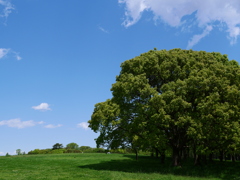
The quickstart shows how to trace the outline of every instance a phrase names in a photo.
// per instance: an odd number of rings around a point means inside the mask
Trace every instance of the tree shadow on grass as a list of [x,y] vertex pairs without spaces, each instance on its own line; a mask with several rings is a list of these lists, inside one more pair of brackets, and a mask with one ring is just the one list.
[[115,160],[105,161],[95,164],[91,164],[87,165],[79,166],[79,168],[85,168],[97,170],[102,171],[100,170],[117,171],[135,173],[152,173],[167,174],[183,176],[199,177],[210,178],[219,178],[223,180],[240,180],[240,162],[223,162],[215,161],[206,165],[198,166],[193,166],[193,160],[189,160],[184,162],[182,167],[175,167],[171,166],[171,158],[166,158],[165,164],[161,164],[159,159],[146,156],[140,156],[137,162],[134,155],[122,155],[128,159],[119,160]]

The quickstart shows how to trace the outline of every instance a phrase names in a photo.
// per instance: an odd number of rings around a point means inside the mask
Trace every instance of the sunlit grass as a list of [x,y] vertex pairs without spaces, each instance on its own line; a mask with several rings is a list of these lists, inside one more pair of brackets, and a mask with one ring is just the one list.
[[229,180],[240,179],[240,163],[224,162],[223,163],[217,162],[203,166],[193,166],[191,161],[187,162],[181,167],[173,167],[170,165],[171,160],[169,158],[164,165],[160,164],[159,159],[153,158],[146,156],[140,156],[138,161],[134,160],[135,155],[111,154],[98,154],[87,153],[83,154],[79,154],[33,155],[18,156],[4,157],[0,157],[0,180],[33,180],[37,179],[41,180],[48,179],[59,180],[84,179],[89,180],[93,179],[112,180],[187,180],[203,180],[207,179],[216,180]]

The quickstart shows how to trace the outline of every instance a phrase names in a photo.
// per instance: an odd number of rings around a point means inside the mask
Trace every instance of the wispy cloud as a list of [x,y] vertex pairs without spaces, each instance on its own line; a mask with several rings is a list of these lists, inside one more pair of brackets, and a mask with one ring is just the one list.
[[125,13],[125,18],[126,18],[123,24],[126,27],[128,27],[136,23],[141,17],[143,11],[148,10],[148,8],[149,8],[145,2],[147,0],[118,0],[118,2],[122,4],[124,3],[126,4]]
[[0,59],[1,59],[7,55],[10,49],[2,48],[0,48]]
[[0,59],[4,58],[5,57],[9,54],[11,55],[9,56],[14,56],[17,60],[21,60],[23,58],[21,57],[20,57],[19,53],[16,52],[9,48],[0,48]]
[[21,60],[23,58],[18,55],[16,55],[16,58],[17,60]]
[[49,129],[53,128],[57,128],[63,126],[61,124],[55,125],[50,124],[43,127],[47,128],[51,128]]
[[100,26],[98,26],[99,30],[100,30],[105,33],[109,33],[109,31],[108,31],[102,27]]
[[43,111],[51,110],[50,105],[47,103],[41,103],[41,104],[36,106],[32,106],[33,109]]
[[9,0],[0,0],[0,5],[3,6],[3,10],[0,15],[0,17],[2,17],[7,18],[12,11],[13,10],[15,9],[13,5]]
[[190,49],[191,48],[196,44],[203,38],[209,34],[213,28],[211,27],[213,26],[207,26],[203,33],[202,34],[194,35],[190,41],[188,43],[187,49]]
[[4,126],[5,125],[9,127],[21,129],[23,128],[30,127],[42,124],[44,123],[43,121],[37,122],[32,120],[26,121],[21,121],[21,119],[17,118],[18,119],[13,119],[0,121],[0,126]]
[[[170,26],[177,28],[186,26],[191,27],[196,25],[203,30],[203,33],[199,35],[194,35],[191,41],[193,45],[196,45],[192,42],[199,42],[199,40],[205,36],[210,32],[209,27],[216,28],[220,30],[225,26],[224,31],[226,32],[231,44],[236,43],[238,38],[240,34],[240,0],[230,0],[232,1],[224,0],[193,0],[195,1],[183,0],[180,1],[172,0],[118,0],[119,3],[125,5],[125,19],[123,23],[124,27],[128,27],[138,22],[141,17],[144,11],[150,11],[154,14],[153,18],[155,21],[160,20]],[[188,21],[182,18],[189,15],[194,15],[194,21]]]
[[90,124],[86,122],[82,122],[82,123],[77,124],[77,127],[87,130],[89,125]]

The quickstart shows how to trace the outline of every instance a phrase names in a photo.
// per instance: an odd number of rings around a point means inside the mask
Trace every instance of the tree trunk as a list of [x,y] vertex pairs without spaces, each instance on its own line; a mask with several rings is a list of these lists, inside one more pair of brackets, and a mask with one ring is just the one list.
[[231,156],[232,156],[232,162],[235,162],[236,161],[236,157],[234,152]]
[[193,149],[193,155],[194,161],[194,165],[197,165],[198,163],[198,156],[196,152],[196,146],[194,144]]
[[157,159],[159,156],[158,150],[159,149],[155,148],[156,156]]
[[179,153],[179,149],[177,147],[173,147],[173,151],[172,158],[173,162],[172,165],[175,166],[180,166],[180,160]]
[[209,156],[209,161],[212,162],[213,162],[213,153],[210,153]]
[[183,159],[186,160],[189,156],[189,148],[186,146],[183,151]]
[[154,157],[154,153],[152,151],[151,153],[151,157]]
[[195,152],[194,159],[194,165],[201,165],[201,155],[197,155]]
[[223,162],[224,156],[224,154],[222,150],[220,150],[220,152],[219,156],[220,162]]
[[137,161],[138,159],[138,152],[136,148],[135,151],[136,157],[135,155]]
[[205,164],[207,164],[207,157],[208,156],[204,155],[202,157],[202,162]]
[[165,150],[161,150],[163,151],[160,151],[160,155],[161,163],[164,164],[165,162]]

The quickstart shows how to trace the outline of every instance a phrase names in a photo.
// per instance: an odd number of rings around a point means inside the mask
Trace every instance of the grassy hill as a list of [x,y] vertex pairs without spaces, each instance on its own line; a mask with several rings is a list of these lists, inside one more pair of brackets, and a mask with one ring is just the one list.
[[83,180],[145,180],[201,180],[209,179],[214,180],[240,180],[240,162],[233,163],[231,162],[225,162],[221,163],[217,161],[212,164],[201,166],[192,166],[193,162],[185,162],[184,167],[172,167],[169,158],[164,165],[160,164],[158,159],[147,156],[140,156],[137,162],[134,155],[114,154],[86,153],[81,154],[57,154],[35,155],[12,156],[8,157],[0,157],[0,180],[70,180],[74,179]]

